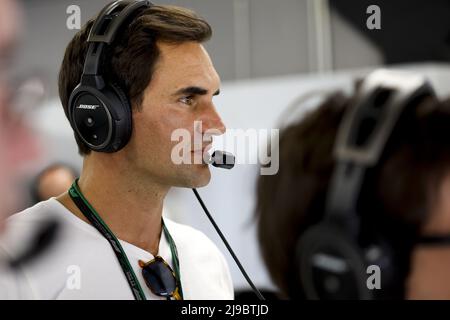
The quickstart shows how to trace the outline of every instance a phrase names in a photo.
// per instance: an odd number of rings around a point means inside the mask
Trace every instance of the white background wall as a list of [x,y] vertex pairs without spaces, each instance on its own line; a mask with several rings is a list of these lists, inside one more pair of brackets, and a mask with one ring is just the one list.
[[[311,27],[312,14],[308,14],[308,4],[322,0],[189,0],[160,0],[153,3],[179,5],[193,9],[206,19],[213,27],[213,36],[206,46],[223,81],[228,81],[303,73],[315,72],[315,61],[317,52],[311,46],[317,35]],[[78,30],[68,30],[66,26],[67,15],[66,10],[69,5],[76,5],[80,7],[82,24],[95,15],[109,0],[21,0],[25,10],[26,26],[20,54],[17,58],[20,70],[40,70],[48,79],[50,97],[57,96],[57,76],[66,45]],[[376,47],[364,38],[336,13],[331,12],[330,21],[330,46],[334,70],[372,66],[382,64],[382,58]],[[362,20],[366,16],[366,12],[361,12]]]

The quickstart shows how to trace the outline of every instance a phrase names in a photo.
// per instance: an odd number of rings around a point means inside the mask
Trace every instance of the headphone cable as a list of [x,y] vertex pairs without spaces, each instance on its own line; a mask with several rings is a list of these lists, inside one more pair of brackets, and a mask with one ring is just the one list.
[[255,286],[238,259],[231,247],[212,217],[201,198],[199,194],[195,188],[192,189],[196,197],[208,218],[228,250],[242,274],[254,292],[257,296],[259,300],[265,300],[264,296],[261,293]]

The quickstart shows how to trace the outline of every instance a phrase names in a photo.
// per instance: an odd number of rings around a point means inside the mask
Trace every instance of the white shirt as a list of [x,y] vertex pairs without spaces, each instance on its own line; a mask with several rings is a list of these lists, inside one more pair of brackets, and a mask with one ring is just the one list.
[[[52,198],[14,215],[8,219],[5,233],[0,244],[0,251],[9,256],[16,256],[29,242],[30,237],[39,224],[52,217],[58,219],[61,225],[58,238],[46,252],[28,264],[22,266],[15,272],[0,271],[0,299],[135,299],[115,254],[108,241],[92,226],[77,217],[56,200]],[[233,287],[228,266],[222,254],[209,238],[199,231],[164,218],[165,224],[177,247],[178,252],[183,293],[186,300],[209,299],[225,300],[234,298]],[[122,246],[145,294],[148,299],[164,299],[151,293],[142,276],[142,270],[138,264],[138,260],[149,261],[155,258],[149,252],[119,239]],[[158,254],[174,269],[170,248],[163,231],[160,240]]]

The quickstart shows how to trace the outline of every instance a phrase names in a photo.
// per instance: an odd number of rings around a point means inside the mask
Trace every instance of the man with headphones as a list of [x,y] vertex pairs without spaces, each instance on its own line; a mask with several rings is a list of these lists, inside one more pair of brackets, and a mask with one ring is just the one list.
[[[17,214],[11,218],[9,231],[3,246],[5,251],[13,255],[17,246],[19,234],[23,235],[41,219],[50,215],[59,219],[62,225],[59,239],[46,256],[30,265],[21,266],[22,277],[16,281],[4,280],[3,285],[9,288],[9,298],[67,299],[233,299],[233,289],[230,275],[226,261],[215,245],[202,233],[190,227],[178,224],[162,216],[164,199],[171,187],[202,187],[210,181],[210,172],[207,164],[176,164],[171,160],[172,149],[179,142],[171,140],[172,132],[178,129],[188,130],[193,136],[196,129],[204,138],[204,144],[191,146],[190,156],[203,155],[209,150],[213,134],[224,134],[225,128],[214,106],[213,97],[219,93],[220,79],[202,43],[211,37],[211,29],[208,23],[193,12],[179,7],[154,5],[147,1],[128,1],[110,3],[72,39],[66,50],[59,77],[59,93],[64,110],[74,131],[80,154],[84,157],[81,177],[75,181],[69,191]],[[200,121],[202,125],[194,127],[194,121]],[[6,291],[2,287],[0,295]]]
[[273,280],[284,298],[302,299],[450,299],[450,201],[450,137],[448,130],[450,123],[450,100],[438,100],[427,80],[419,75],[400,71],[378,70],[370,74],[361,82],[353,95],[348,98],[340,93],[331,94],[313,111],[307,114],[299,121],[286,127],[280,135],[280,171],[276,176],[261,176],[258,182],[258,197],[259,235],[263,257]]

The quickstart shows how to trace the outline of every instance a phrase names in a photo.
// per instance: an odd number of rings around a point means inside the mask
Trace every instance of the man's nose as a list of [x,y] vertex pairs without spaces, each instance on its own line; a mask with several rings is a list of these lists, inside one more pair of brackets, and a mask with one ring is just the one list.
[[223,135],[226,131],[226,127],[217,111],[215,107],[211,107],[208,111],[206,116],[203,121],[204,123],[203,127],[204,133],[207,132],[211,134],[212,135],[218,135],[216,136]]

